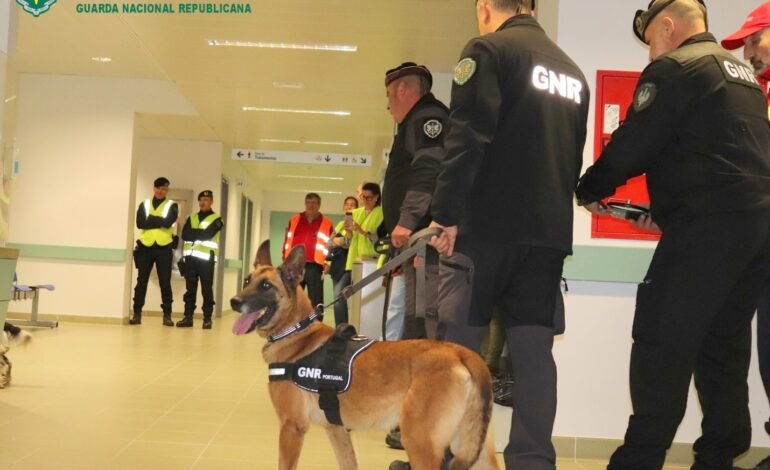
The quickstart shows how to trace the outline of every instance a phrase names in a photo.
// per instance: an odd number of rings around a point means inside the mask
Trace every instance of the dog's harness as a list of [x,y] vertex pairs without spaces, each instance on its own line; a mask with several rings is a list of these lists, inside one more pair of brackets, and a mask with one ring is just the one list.
[[[356,357],[376,341],[365,336],[358,336],[353,325],[341,324],[327,342],[308,355],[292,363],[269,363],[269,382],[286,380],[290,380],[301,389],[319,394],[319,405],[329,423],[342,426],[338,395],[348,390],[352,381],[352,364]],[[272,342],[286,337],[309,326],[318,315],[314,312],[303,321],[279,334],[268,338]]]

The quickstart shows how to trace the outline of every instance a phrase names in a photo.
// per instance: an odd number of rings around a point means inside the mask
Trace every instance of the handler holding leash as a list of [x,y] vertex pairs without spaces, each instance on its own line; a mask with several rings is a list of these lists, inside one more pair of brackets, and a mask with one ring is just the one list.
[[[552,355],[555,304],[565,256],[571,252],[573,216],[572,194],[581,168],[589,99],[588,83],[575,63],[549,39],[533,16],[533,0],[479,0],[475,10],[481,36],[469,41],[455,70],[448,134],[445,139],[446,161],[438,180],[431,211],[434,222],[445,230],[433,243],[444,254],[451,257],[460,220],[467,235],[462,250],[474,263],[470,318],[456,320],[455,329],[464,334],[464,345],[477,352],[494,305],[501,306],[512,363],[514,409],[508,445],[504,453],[506,468],[554,470],[556,454],[550,439],[556,410],[556,368]],[[450,326],[446,339],[455,342]]]

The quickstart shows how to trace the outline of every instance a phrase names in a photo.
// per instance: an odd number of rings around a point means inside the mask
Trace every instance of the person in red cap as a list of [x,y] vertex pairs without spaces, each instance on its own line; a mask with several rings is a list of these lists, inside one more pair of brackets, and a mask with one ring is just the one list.
[[[732,50],[744,47],[744,58],[751,63],[764,91],[768,96],[768,101],[770,105],[770,96],[768,88],[768,80],[770,80],[770,0],[749,13],[743,25],[737,31],[723,39],[721,43],[725,49]],[[757,308],[757,350],[760,373],[766,394],[770,401],[770,280],[765,286]],[[759,470],[770,470],[770,456],[761,461],[754,469]],[[765,430],[770,434],[770,419],[765,424]]]
[[751,63],[757,76],[763,78],[766,83],[770,76],[770,1],[764,3],[749,14],[746,20],[739,30],[723,39],[721,43],[725,49],[732,50],[744,47],[744,58]]

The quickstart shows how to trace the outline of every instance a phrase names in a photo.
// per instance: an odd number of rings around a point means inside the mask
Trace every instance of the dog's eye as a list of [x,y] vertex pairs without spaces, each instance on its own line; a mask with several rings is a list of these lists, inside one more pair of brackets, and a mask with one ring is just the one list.
[[270,283],[266,281],[262,281],[260,284],[260,289],[264,290],[268,290],[272,288],[273,287]]

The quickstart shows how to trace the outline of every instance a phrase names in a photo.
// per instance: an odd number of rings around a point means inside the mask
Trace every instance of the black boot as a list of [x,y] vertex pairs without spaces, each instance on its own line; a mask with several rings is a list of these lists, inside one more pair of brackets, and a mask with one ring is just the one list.
[[168,314],[164,313],[163,318],[163,322],[162,322],[164,326],[168,326],[172,327],[174,326],[174,322],[172,320],[171,315],[169,312]]
[[397,427],[392,430],[386,435],[385,442],[390,448],[404,450],[404,447],[401,442],[401,434],[400,429],[401,428]]
[[193,326],[193,319],[192,315],[185,315],[184,318],[176,323],[176,327],[182,328],[191,327]]
[[204,316],[203,324],[202,325],[202,329],[206,329],[207,330],[212,328],[212,323],[211,316]]
[[140,325],[141,323],[141,312],[137,312],[135,311],[132,316],[129,320],[129,325]]

